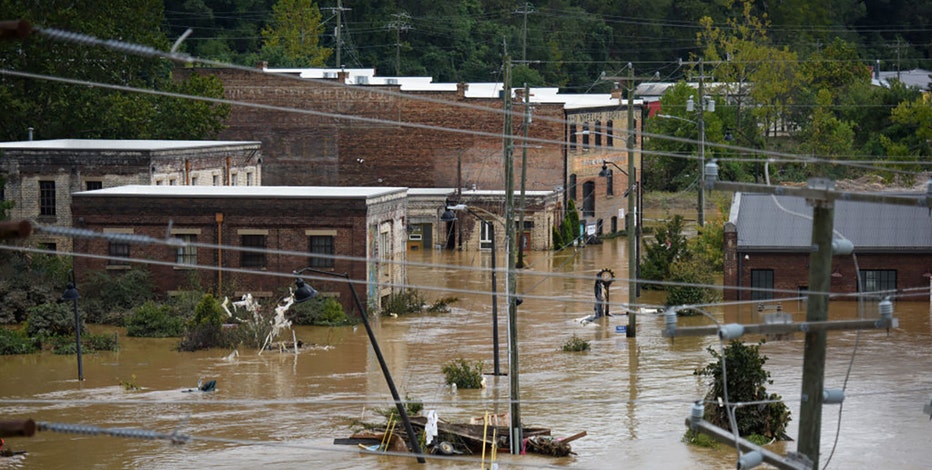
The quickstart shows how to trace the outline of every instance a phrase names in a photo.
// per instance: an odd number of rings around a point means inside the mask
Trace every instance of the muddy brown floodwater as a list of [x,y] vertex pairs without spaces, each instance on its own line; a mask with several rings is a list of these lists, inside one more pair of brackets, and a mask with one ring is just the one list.
[[[296,327],[294,333],[308,345],[296,354],[242,350],[230,361],[226,349],[184,354],[173,350],[177,340],[120,338],[120,352],[84,355],[84,383],[78,383],[75,357],[44,354],[0,357],[0,420],[18,419],[183,433],[199,438],[178,446],[164,441],[40,432],[33,438],[6,438],[8,448],[29,451],[25,456],[0,460],[0,468],[44,469],[73,468],[105,469],[372,468],[479,468],[478,456],[456,461],[430,459],[423,465],[408,457],[362,454],[354,447],[333,445],[333,438],[349,437],[352,419],[377,420],[373,409],[390,407],[390,394],[362,326],[339,328]],[[571,443],[576,455],[564,459],[498,454],[499,468],[543,468],[725,469],[735,467],[736,451],[730,446],[704,450],[681,443],[691,403],[704,395],[705,385],[691,373],[712,360],[705,348],[719,345],[712,337],[677,338],[675,343],[661,336],[662,317],[640,314],[636,338],[628,338],[615,327],[628,324],[625,316],[614,317],[599,325],[582,326],[577,320],[593,311],[592,276],[605,267],[626,279],[626,240],[619,239],[567,253],[530,253],[515,290],[525,298],[518,310],[519,383],[523,424],[550,428],[556,437],[587,431],[589,435]],[[932,314],[928,301],[895,303],[900,326],[892,331],[836,332],[829,333],[825,386],[840,389],[852,363],[840,425],[838,405],[826,405],[823,411],[820,464],[824,465],[839,434],[829,468],[928,469],[932,451],[932,424],[922,410],[932,391]],[[489,272],[475,269],[489,264],[488,253],[426,251],[409,256],[408,279],[429,301],[446,295],[459,298],[449,313],[387,318],[374,322],[375,333],[401,395],[420,400],[451,422],[508,410],[509,378],[489,375],[487,389],[452,391],[443,384],[442,365],[455,358],[483,361],[489,373],[494,360]],[[799,336],[785,341],[771,341],[762,346],[773,381],[767,391],[782,395],[792,412],[789,435],[797,436],[804,339]],[[499,276],[500,370],[508,371],[504,275]],[[759,322],[756,307],[711,309],[719,321]],[[574,334],[591,342],[591,352],[563,354],[559,347]],[[857,318],[858,303],[831,302],[830,318]],[[215,393],[181,393],[196,384],[198,377],[218,380]],[[791,301],[781,306],[798,320],[804,320],[805,305]],[[627,299],[626,282],[611,285],[612,302]],[[657,292],[645,291],[640,302],[657,305],[663,300]],[[776,452],[796,451],[795,441],[768,446]],[[680,325],[709,325],[704,318],[680,318]],[[119,383],[134,380],[142,390],[126,391]],[[875,302],[864,304],[865,315],[877,315]],[[92,332],[115,331],[92,326]]]

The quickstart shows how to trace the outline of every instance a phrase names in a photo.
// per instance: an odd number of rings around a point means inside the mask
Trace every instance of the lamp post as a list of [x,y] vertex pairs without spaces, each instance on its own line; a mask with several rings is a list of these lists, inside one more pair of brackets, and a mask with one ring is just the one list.
[[76,288],[74,270],[69,270],[70,280],[61,298],[61,301],[72,301],[73,307],[75,326],[78,379],[80,381],[84,381],[82,360],[81,337],[81,326],[78,308],[78,300],[80,296]]
[[493,356],[494,370],[493,375],[505,375],[500,372],[499,345],[497,296],[496,242],[494,224],[481,216],[465,204],[459,204],[451,206],[447,206],[441,216],[441,221],[447,222],[456,221],[455,211],[465,211],[477,218],[488,227],[491,240],[491,286],[492,306]]
[[[403,423],[408,438],[411,451],[416,454],[418,463],[425,463],[418,440],[397,390],[368,319],[368,315],[347,273],[337,273],[306,267],[293,272],[296,277],[305,272],[311,272],[324,275],[344,278],[349,286],[356,306],[360,310],[360,315],[369,339],[397,408],[399,416]],[[302,303],[317,296],[318,292],[305,282],[298,276],[295,282],[296,288],[294,295],[295,303]]]
[[603,160],[602,170],[598,173],[600,177],[608,177],[611,171],[608,167],[609,163],[623,173],[628,179],[629,187],[624,193],[628,200],[629,211],[625,221],[628,243],[628,257],[629,297],[628,325],[626,332],[626,337],[636,337],[636,308],[638,288],[637,284],[639,275],[638,271],[639,267],[638,259],[639,237],[640,225],[637,221],[638,214],[644,209],[635,205],[636,200],[640,202],[639,196],[641,192],[638,185],[636,168],[629,164],[630,174],[612,161]]

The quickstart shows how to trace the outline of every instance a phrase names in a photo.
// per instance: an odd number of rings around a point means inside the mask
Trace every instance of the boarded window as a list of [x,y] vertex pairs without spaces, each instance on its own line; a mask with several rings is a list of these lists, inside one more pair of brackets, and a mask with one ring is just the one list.
[[771,269],[753,269],[751,272],[751,285],[752,289],[751,296],[751,300],[769,300],[773,298],[774,278],[774,271]]

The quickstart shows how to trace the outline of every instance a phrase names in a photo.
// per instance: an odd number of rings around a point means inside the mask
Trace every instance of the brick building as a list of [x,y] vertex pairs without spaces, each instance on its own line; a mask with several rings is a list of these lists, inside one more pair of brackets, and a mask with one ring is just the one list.
[[[726,300],[763,300],[796,297],[806,293],[809,281],[809,257],[811,252],[812,210],[803,198],[749,193],[736,193],[724,235],[724,296]],[[853,243],[861,280],[860,288],[853,256],[835,256],[832,260],[831,293],[849,293],[886,291],[899,300],[927,300],[932,272],[932,216],[927,208],[920,207],[837,200],[835,204],[834,229]]]
[[[15,203],[10,215],[13,219],[28,219],[43,225],[72,227],[71,194],[75,192],[133,184],[210,186],[233,185],[262,185],[262,156],[259,142],[131,140],[95,140],[63,139],[61,140],[10,142],[0,143],[0,170],[6,179],[2,195]],[[65,251],[71,251],[71,239],[39,234],[33,237],[41,244],[49,248]]]
[[[270,185],[401,186],[412,188],[455,188],[502,191],[505,187],[502,131],[505,118],[501,83],[432,83],[429,77],[375,77],[373,69],[307,69],[250,71],[238,69],[176,69],[179,78],[195,72],[218,76],[229,99],[264,106],[234,106],[221,138],[261,140],[266,158],[265,183]],[[575,197],[588,201],[586,221],[609,232],[626,203],[620,195],[629,186],[624,178],[598,178],[603,158],[625,165],[626,103],[616,94],[573,95],[559,93],[557,88],[531,88],[527,99],[523,89],[514,89],[512,99],[514,146],[512,150],[516,189],[520,187],[522,160],[527,159],[525,185],[527,191],[565,191],[562,198]],[[531,107],[526,144],[522,141],[525,109]],[[589,129],[593,143],[583,146],[574,143],[591,137],[580,132]],[[634,102],[636,116],[640,116],[640,102]],[[564,190],[579,187],[579,194]]]
[[[101,270],[116,272],[127,269],[141,261],[151,271],[160,291],[168,293],[190,285],[192,275],[205,287],[235,296],[251,293],[255,297],[277,298],[295,283],[291,272],[307,267],[337,273],[347,273],[356,283],[356,290],[369,308],[378,309],[396,285],[404,284],[406,189],[389,187],[341,187],[151,186],[132,185],[73,193],[72,211],[77,227],[104,233],[127,234],[176,239],[185,245],[141,244],[105,238],[75,239],[75,252],[105,255],[106,259],[75,257],[74,266],[77,277]],[[309,272],[303,276],[307,283],[323,293],[335,293],[349,314],[355,310],[348,284],[343,280]]]

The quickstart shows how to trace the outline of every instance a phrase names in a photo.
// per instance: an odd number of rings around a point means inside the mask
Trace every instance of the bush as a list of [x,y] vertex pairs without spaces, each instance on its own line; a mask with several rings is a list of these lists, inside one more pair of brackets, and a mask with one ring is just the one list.
[[590,350],[590,343],[574,334],[562,345],[562,351],[567,352],[579,352],[586,351]]
[[[645,256],[641,265],[641,278],[645,280],[670,281],[672,264],[680,258],[688,255],[686,237],[682,235],[683,225],[683,216],[676,215],[656,231],[654,240],[648,242],[645,251]],[[644,284],[644,288],[663,289],[662,285],[654,284]]]
[[187,322],[185,335],[178,348],[183,351],[193,351],[221,346],[224,344],[222,332],[223,319],[225,314],[219,302],[210,294],[204,294],[201,300],[195,308],[194,317]]
[[[719,396],[725,398],[722,365],[724,359],[727,375],[727,399],[728,403],[743,402],[772,401],[761,405],[739,407],[733,411],[739,434],[743,436],[758,435],[763,436],[767,439],[788,439],[785,433],[786,427],[790,420],[790,412],[778,394],[767,394],[765,386],[772,383],[769,373],[763,368],[768,358],[760,355],[759,348],[763,341],[755,345],[746,345],[740,341],[733,339],[724,352],[724,358],[711,346],[706,349],[716,359],[704,367],[695,371],[694,375],[711,379],[710,388],[705,398],[707,402],[717,400]],[[731,429],[725,407],[707,406],[705,410],[704,419],[715,425],[725,429]]]
[[422,295],[415,289],[409,288],[400,293],[394,293],[390,295],[386,303],[382,306],[382,315],[401,315],[415,313],[419,313],[423,311],[425,307],[425,301]]
[[[72,302],[64,302],[60,303],[48,303],[35,306],[29,309],[26,324],[26,334],[32,337],[43,338],[58,336],[69,336],[73,337],[75,333],[75,322]],[[81,318],[81,324],[82,332],[84,331],[83,317]],[[83,316],[79,309],[79,316]]]
[[298,325],[333,326],[340,326],[355,323],[349,319],[344,311],[342,306],[334,297],[320,296],[307,302],[292,305],[289,310],[291,314],[293,324]]
[[[116,336],[108,334],[82,334],[81,340],[82,350],[82,354],[103,351],[118,351]],[[69,336],[61,335],[63,336],[54,336],[47,339],[47,345],[51,348],[53,353],[59,355],[65,355],[76,354],[76,339],[73,335]]]
[[446,385],[456,384],[457,388],[468,389],[478,389],[482,387],[482,373],[484,365],[482,361],[478,361],[471,363],[462,358],[458,358],[451,361],[444,365],[441,371],[445,374]]
[[[682,258],[674,262],[671,266],[668,280],[676,284],[667,286],[666,306],[681,305],[696,305],[714,303],[719,297],[715,289],[707,287],[701,287],[695,284],[713,285],[715,280],[705,261],[697,259]],[[695,313],[686,309],[679,312],[686,315]]]
[[169,305],[159,305],[152,301],[148,302],[134,309],[132,313],[126,317],[127,335],[133,337],[177,337],[184,335],[184,319],[174,314],[174,309]]
[[0,252],[0,302],[5,307],[0,310],[0,324],[14,324],[26,321],[29,309],[37,305],[56,302],[60,297],[67,283],[70,266],[70,258],[40,254],[12,252]]
[[149,271],[143,268],[134,268],[117,274],[106,271],[99,271],[93,272],[79,289],[82,296],[82,306],[87,312],[87,321],[91,323],[110,324],[120,326],[124,325],[124,319],[133,309],[155,298],[155,284]]
[[36,352],[39,348],[37,342],[29,338],[22,329],[14,329],[0,328],[0,355],[28,354]]

